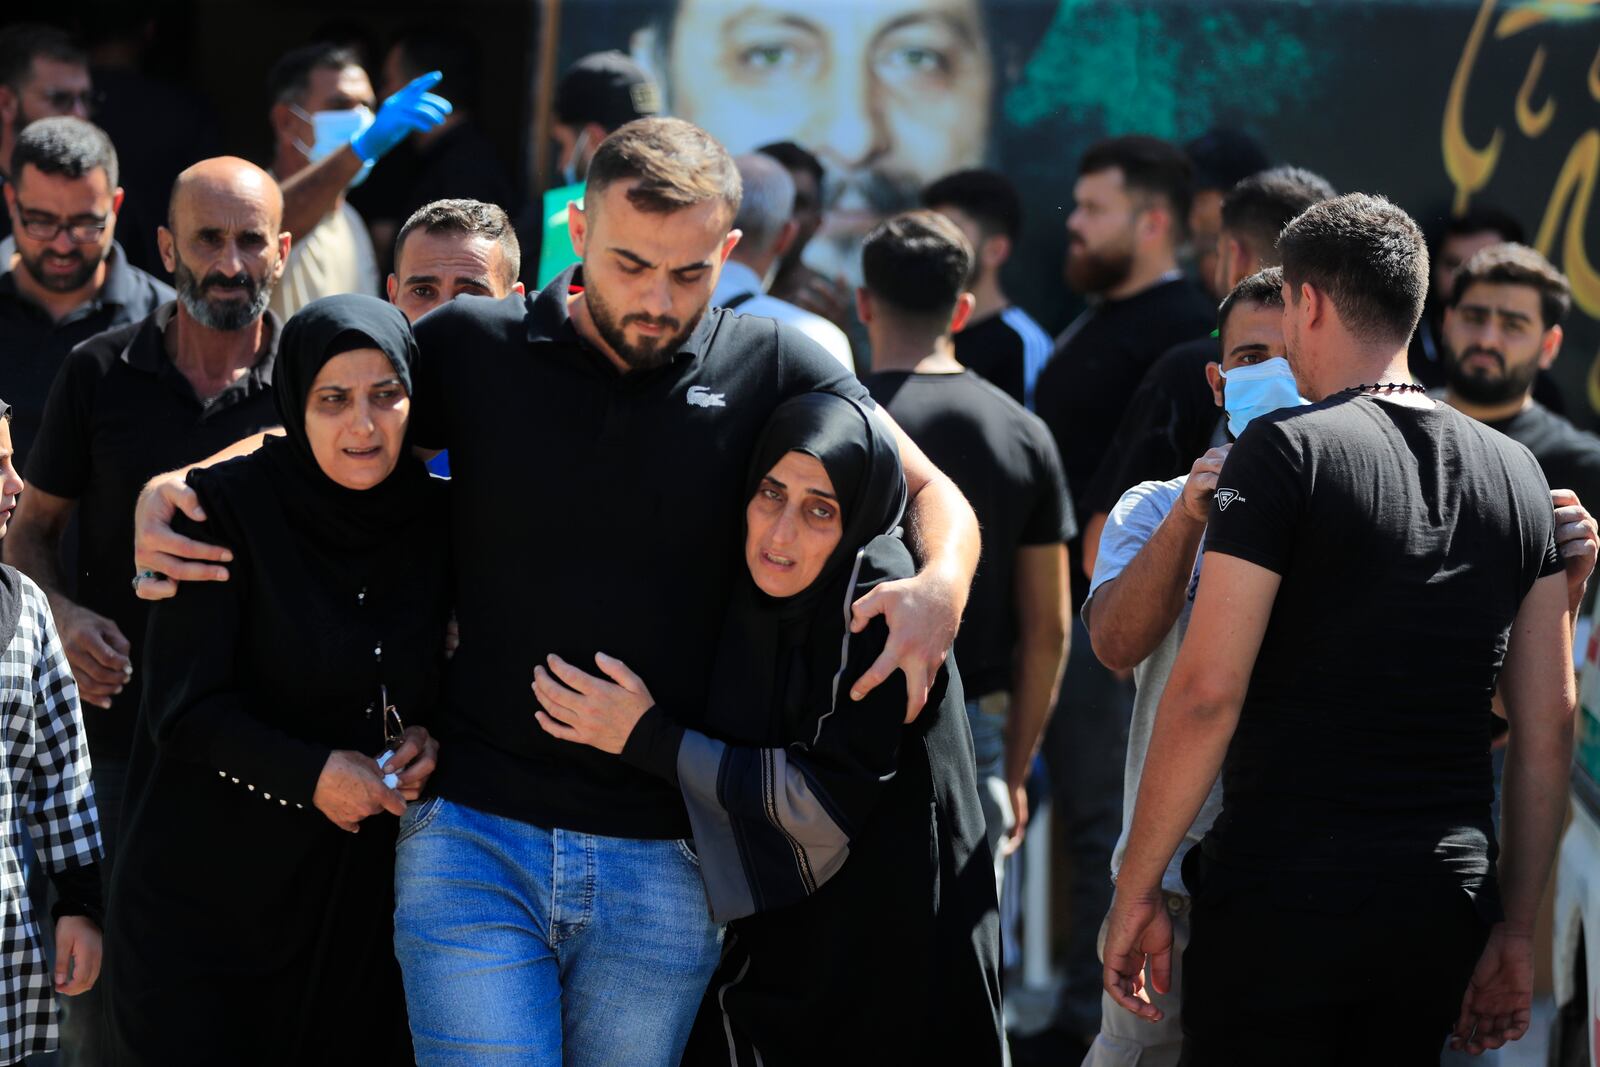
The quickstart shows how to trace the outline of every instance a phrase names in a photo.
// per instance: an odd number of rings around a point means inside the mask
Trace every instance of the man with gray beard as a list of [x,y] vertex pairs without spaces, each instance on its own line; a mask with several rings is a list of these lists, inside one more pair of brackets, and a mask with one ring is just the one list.
[[[178,176],[158,240],[165,265],[174,272],[178,296],[138,322],[95,335],[70,352],[53,385],[26,473],[30,487],[17,507],[7,548],[10,560],[45,589],[81,694],[108,862],[117,839],[124,776],[140,699],[133,673],[140,654],[148,609],[128,585],[133,568],[131,528],[134,505],[143,484],[155,474],[199,461],[239,439],[277,426],[271,386],[280,321],[266,308],[287,256],[291,236],[282,230],[282,194],[270,174],[243,159],[224,157],[200,161]],[[63,1042],[97,1064],[97,1033],[81,1031],[64,1019]],[[75,514],[79,523],[76,550],[63,553],[65,534]],[[73,1013],[98,1023],[98,1008],[78,997]]]

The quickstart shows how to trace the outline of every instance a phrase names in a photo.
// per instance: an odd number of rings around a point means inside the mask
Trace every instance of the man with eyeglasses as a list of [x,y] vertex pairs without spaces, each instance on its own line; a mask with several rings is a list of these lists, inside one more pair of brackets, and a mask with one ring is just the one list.
[[[58,28],[34,24],[18,24],[0,30],[0,185],[11,179],[10,161],[17,137],[28,124],[41,118],[69,115],[88,119],[92,94],[91,78],[86,55],[70,36]],[[12,227],[9,215],[0,217],[0,240],[10,234]]]
[[13,438],[19,464],[28,456],[52,381],[66,353],[76,344],[100,332],[140,320],[176,295],[170,287],[128,263],[113,236],[122,200],[116,152],[105,133],[80,117],[51,117],[32,122],[17,139],[11,155],[11,180],[4,185],[4,202],[14,230],[15,251],[0,258],[0,375],[14,407]]

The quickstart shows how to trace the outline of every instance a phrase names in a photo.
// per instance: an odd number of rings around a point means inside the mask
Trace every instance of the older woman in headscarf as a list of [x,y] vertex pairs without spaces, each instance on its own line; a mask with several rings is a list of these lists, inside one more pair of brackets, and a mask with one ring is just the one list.
[[131,759],[122,854],[115,868],[107,928],[107,995],[117,1063],[411,1063],[399,971],[392,951],[393,861],[398,817],[432,771],[437,748],[421,725],[436,696],[447,614],[446,551],[437,533],[445,483],[431,479],[405,444],[416,343],[401,312],[374,298],[352,295],[314,301],[285,324],[274,371],[275,400],[285,431],[249,456],[188,474],[208,518],[185,532],[226,545],[234,554],[229,582],[196,583],[152,610],[144,671],[144,713]]
[[758,441],[746,484],[745,575],[734,592],[705,710],[656,707],[645,682],[604,653],[595,656],[601,678],[552,656],[535,677],[539,723],[552,735],[609,751],[678,785],[687,805],[711,912],[727,928],[724,954],[696,1023],[684,1064],[952,1063],[980,1067],[1002,1062],[995,892],[959,680],[951,667],[941,671],[923,714],[903,726],[904,695],[885,685],[853,703],[842,690],[878,657],[889,635],[881,617],[857,634],[849,632],[852,602],[874,585],[916,573],[898,528],[907,493],[895,443],[880,420],[855,401],[817,392],[781,404]]

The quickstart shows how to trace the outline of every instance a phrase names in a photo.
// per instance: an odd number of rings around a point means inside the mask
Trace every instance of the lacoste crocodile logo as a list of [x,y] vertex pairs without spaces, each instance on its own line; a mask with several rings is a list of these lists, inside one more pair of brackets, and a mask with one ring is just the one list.
[[725,394],[712,392],[705,386],[693,386],[688,389],[686,398],[689,405],[706,408],[719,407],[726,407]]

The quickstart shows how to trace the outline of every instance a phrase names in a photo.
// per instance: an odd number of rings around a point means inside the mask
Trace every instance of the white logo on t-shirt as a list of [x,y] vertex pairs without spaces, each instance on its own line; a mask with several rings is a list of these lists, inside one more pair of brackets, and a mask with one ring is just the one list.
[[687,401],[689,405],[708,408],[715,407],[726,407],[725,394],[712,392],[705,386],[691,386],[687,392]]
[[1215,497],[1219,510],[1224,511],[1235,501],[1242,502],[1246,499],[1234,489],[1220,488],[1216,492]]

